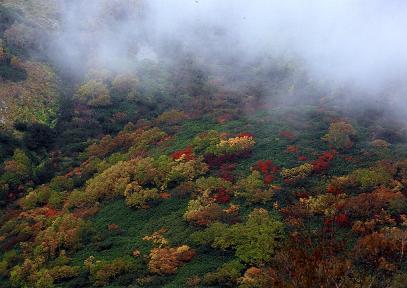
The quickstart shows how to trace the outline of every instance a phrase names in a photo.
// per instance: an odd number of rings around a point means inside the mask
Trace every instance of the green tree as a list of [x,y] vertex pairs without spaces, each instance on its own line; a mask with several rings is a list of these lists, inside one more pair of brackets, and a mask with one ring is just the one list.
[[283,223],[271,216],[267,210],[261,208],[259,209],[256,208],[250,213],[246,222],[235,224],[230,226],[218,222],[213,224],[204,231],[194,233],[192,236],[195,241],[202,244],[209,244],[213,247],[225,250],[232,247],[235,251],[235,255],[243,261],[247,263],[259,265],[268,262],[274,254],[283,236]]

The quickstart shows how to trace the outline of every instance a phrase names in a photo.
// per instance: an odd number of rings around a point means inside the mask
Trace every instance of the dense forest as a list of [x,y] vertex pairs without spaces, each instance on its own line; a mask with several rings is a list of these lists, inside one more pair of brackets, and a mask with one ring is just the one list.
[[[385,111],[381,102],[370,105],[347,101],[347,96],[361,93],[342,87],[329,88],[308,75],[301,62],[267,56],[237,64],[235,56],[214,61],[168,46],[178,56],[167,59],[137,59],[133,68],[109,69],[90,57],[84,66],[73,73],[72,67],[65,69],[49,57],[47,45],[60,16],[53,1],[2,0],[0,8],[0,287],[71,287],[327,287],[407,287],[407,122]],[[123,18],[124,11],[113,5],[103,17]],[[88,37],[101,27],[93,23]]]

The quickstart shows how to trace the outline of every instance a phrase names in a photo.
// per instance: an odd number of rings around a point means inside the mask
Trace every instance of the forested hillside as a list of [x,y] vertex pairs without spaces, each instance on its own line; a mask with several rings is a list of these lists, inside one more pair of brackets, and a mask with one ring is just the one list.
[[[407,287],[407,122],[388,113],[382,103],[360,104],[353,100],[360,91],[340,86],[331,87],[307,73],[302,62],[266,55],[241,63],[234,56],[217,61],[192,54],[176,46],[164,46],[171,51],[171,58],[131,58],[133,66],[119,69],[91,58],[76,72],[55,61],[55,49],[50,57],[53,33],[62,33],[63,22],[54,0],[27,1],[3,0],[0,6],[0,287],[62,287],[323,287]],[[104,16],[122,20],[127,14],[118,7],[107,6]],[[84,32],[87,37],[105,28],[97,20]],[[82,55],[95,55],[94,49]]]

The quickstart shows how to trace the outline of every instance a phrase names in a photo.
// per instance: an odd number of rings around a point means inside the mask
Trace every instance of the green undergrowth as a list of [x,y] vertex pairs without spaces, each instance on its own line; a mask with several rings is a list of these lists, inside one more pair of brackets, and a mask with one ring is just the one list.
[[[107,236],[102,240],[95,244],[90,244],[85,246],[72,257],[72,264],[81,266],[89,256],[93,256],[97,259],[101,259],[109,261],[119,257],[130,256],[133,250],[139,250],[143,255],[147,255],[152,246],[149,242],[142,239],[144,236],[149,235],[160,228],[164,227],[169,229],[165,236],[173,246],[186,244],[194,246],[194,244],[189,237],[196,230],[187,223],[182,217],[187,207],[188,200],[184,199],[172,199],[166,200],[159,205],[148,209],[133,210],[126,205],[123,200],[117,200],[110,203],[105,203],[101,209],[96,215],[89,219],[92,227],[99,233]],[[208,272],[213,271],[224,263],[231,259],[231,254],[212,250],[208,250],[197,247],[198,255],[190,262],[179,268],[178,274],[165,277],[165,285],[162,287],[180,287],[185,284],[186,279],[194,275],[203,275]],[[108,232],[108,224],[117,224],[122,232],[118,235],[113,235]],[[109,248],[101,250],[104,245]],[[121,287],[112,285],[106,287]]]

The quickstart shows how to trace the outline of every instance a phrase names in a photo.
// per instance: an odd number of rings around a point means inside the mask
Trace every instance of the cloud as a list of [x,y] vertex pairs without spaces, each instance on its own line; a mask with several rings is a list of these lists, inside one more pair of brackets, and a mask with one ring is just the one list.
[[[52,41],[53,58],[72,70],[85,69],[91,66],[104,66],[114,70],[130,69],[134,63],[143,58],[160,59],[175,59],[185,54],[193,55],[204,62],[218,64],[233,59],[236,69],[267,55],[275,58],[298,59],[313,79],[344,85],[351,85],[361,91],[361,95],[382,95],[384,91],[391,91],[394,102],[403,102],[405,89],[403,83],[407,75],[407,2],[399,0],[289,0],[285,1],[269,0],[170,0],[121,0],[110,1],[104,0],[64,0],[61,6],[61,28]],[[372,101],[379,96],[369,96]]]

